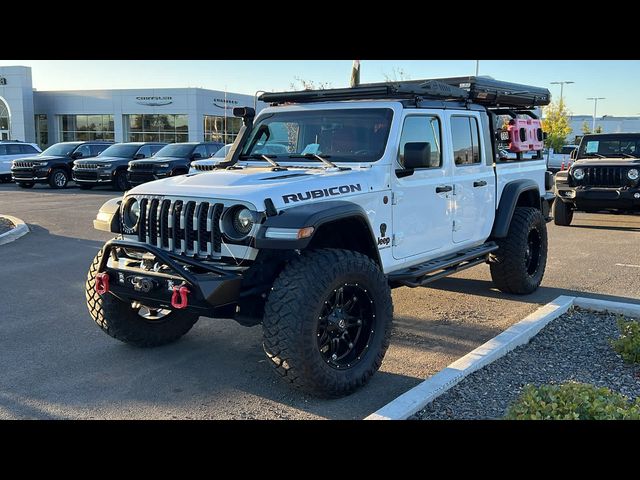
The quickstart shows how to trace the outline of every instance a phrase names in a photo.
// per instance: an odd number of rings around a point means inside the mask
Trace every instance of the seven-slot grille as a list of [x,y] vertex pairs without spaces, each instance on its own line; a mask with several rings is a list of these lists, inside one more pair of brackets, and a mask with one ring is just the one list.
[[624,177],[624,170],[620,167],[605,167],[597,166],[595,167],[585,167],[583,168],[585,176],[580,182],[581,185],[600,187],[620,187],[625,184]]
[[89,169],[94,170],[99,168],[99,165],[94,163],[88,164],[83,164],[85,163],[79,164],[81,163],[76,163],[75,166],[76,169]]
[[194,164],[192,165],[196,170],[203,171],[211,171],[215,170],[216,166],[214,165],[198,164]]
[[138,240],[162,249],[191,256],[220,258],[222,238],[220,228],[220,220],[224,207],[222,203],[160,199],[152,199],[142,198],[140,202],[140,219],[138,231]]
[[156,164],[152,163],[133,163],[128,167],[132,170],[153,170],[153,169]]
[[15,160],[14,162],[13,160],[13,165],[18,168],[31,168],[34,166],[34,162],[32,161],[19,161]]

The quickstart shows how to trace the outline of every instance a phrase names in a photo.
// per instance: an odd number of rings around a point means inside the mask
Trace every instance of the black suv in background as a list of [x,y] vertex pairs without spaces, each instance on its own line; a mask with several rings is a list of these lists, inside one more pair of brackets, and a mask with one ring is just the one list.
[[139,185],[146,182],[168,177],[180,175],[188,173],[191,161],[207,158],[216,153],[225,144],[218,142],[188,142],[184,143],[176,143],[170,144],[164,147],[150,160],[134,160],[129,162],[128,175],[129,183],[133,186]]
[[567,171],[559,171],[555,177],[556,197],[553,208],[554,224],[566,226],[570,225],[575,211],[594,212],[604,210],[620,212],[633,211],[640,212],[640,133],[616,133],[614,134],[592,134],[584,135],[578,148],[571,153],[572,167]]
[[73,174],[73,180],[83,189],[89,189],[97,185],[110,184],[114,190],[124,191],[130,188],[127,178],[128,161],[149,158],[164,147],[167,143],[147,142],[131,142],[112,145],[95,158],[86,160],[82,159],[74,161]]
[[113,142],[101,141],[70,142],[65,142],[54,144],[38,155],[13,161],[11,172],[13,180],[22,188],[31,188],[37,183],[48,183],[51,188],[64,188],[71,178],[73,163],[75,159],[95,157],[114,143]]

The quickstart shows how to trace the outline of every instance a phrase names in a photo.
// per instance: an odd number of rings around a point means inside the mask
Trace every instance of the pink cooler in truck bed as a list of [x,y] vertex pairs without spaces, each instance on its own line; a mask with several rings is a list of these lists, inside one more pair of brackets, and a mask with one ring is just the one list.
[[509,121],[508,131],[509,135],[509,150],[513,152],[525,152],[529,151],[542,150],[543,146],[543,139],[541,123],[540,119],[532,119],[516,118]]

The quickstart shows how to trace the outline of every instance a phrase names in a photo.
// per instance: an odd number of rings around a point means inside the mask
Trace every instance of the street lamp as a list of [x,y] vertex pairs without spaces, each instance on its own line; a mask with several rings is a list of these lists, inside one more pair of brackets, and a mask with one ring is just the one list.
[[480,60],[476,60],[476,67],[475,76],[477,77],[479,74],[479,66]]
[[592,127],[592,132],[595,132],[596,115],[597,111],[597,104],[598,100],[601,100],[606,98],[604,97],[587,97],[587,100],[594,100],[594,109]]
[[564,84],[571,84],[576,83],[573,81],[557,81],[553,82],[550,82],[550,84],[561,84],[560,99],[561,104],[563,101],[563,88]]

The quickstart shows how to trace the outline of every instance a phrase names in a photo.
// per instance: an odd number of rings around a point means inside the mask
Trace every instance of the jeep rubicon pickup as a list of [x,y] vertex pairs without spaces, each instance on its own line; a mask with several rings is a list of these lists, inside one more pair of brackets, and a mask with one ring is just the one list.
[[[494,284],[505,293],[528,294],[537,289],[543,277],[547,256],[547,229],[552,187],[542,155],[542,130],[495,131],[496,117],[535,118],[532,107],[549,104],[549,90],[479,77],[467,77],[386,84],[369,84],[352,88],[263,94],[260,99],[271,104],[256,117],[252,107],[236,107],[233,114],[243,118],[243,127],[226,157],[213,171],[164,179],[137,187],[101,206],[94,227],[118,234],[99,251],[88,271],[86,296],[89,312],[100,328],[116,339],[144,348],[170,343],[188,332],[199,317],[232,318],[247,326],[262,324],[265,352],[273,368],[286,382],[318,396],[336,397],[348,394],[364,384],[379,368],[389,344],[393,313],[391,289],[400,286],[417,287],[476,265],[488,262]],[[530,145],[540,148],[535,159],[520,159],[524,144],[531,135],[537,136]],[[498,149],[512,149],[518,141],[516,158],[500,160]]]
[[583,136],[579,146],[572,154],[573,163],[570,169],[556,174],[555,183],[557,197],[553,205],[554,224],[568,226],[572,223],[574,211],[594,212],[604,210],[621,212],[630,211],[640,211],[640,133],[616,133],[614,134],[590,134]]

